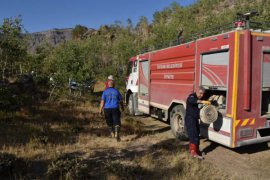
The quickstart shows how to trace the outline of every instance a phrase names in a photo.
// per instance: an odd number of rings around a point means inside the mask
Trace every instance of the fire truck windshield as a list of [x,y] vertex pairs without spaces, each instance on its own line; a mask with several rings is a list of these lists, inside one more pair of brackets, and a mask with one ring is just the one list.
[[128,63],[127,72],[127,76],[132,73],[132,71],[133,61],[129,61]]

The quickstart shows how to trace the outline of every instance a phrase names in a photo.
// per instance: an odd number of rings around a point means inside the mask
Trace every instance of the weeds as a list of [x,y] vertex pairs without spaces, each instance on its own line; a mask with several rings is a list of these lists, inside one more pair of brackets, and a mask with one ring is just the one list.
[[127,134],[141,134],[142,132],[143,124],[141,122],[137,121],[135,121],[132,117],[128,117],[123,120],[123,124],[121,128],[123,131],[124,132]]
[[129,165],[119,161],[115,161],[113,162],[109,162],[105,165],[105,169],[109,172],[107,173],[111,173],[121,179],[143,179],[141,178],[147,175],[147,171],[142,167],[138,164],[131,164]]
[[[159,131],[153,131],[154,127],[164,129],[158,126],[150,125],[147,130],[144,122],[132,117],[124,116],[122,120],[121,135],[123,141],[118,143],[107,137],[108,133],[107,127],[104,119],[98,115],[97,108],[85,103],[76,102],[76,105],[70,101],[62,101],[54,104],[47,103],[42,105],[36,109],[36,114],[26,109],[19,113],[12,114],[7,118],[1,118],[0,123],[0,134],[1,152],[5,152],[7,158],[0,161],[0,179],[3,167],[9,170],[4,170],[11,179],[15,177],[27,177],[27,173],[30,174],[32,179],[37,179],[41,177],[52,179],[163,179],[197,179],[194,174],[198,174],[202,177],[215,177],[219,175],[220,179],[230,179],[214,167],[195,160],[190,158],[187,149],[184,145],[179,150],[179,141],[159,136]],[[21,171],[14,171],[18,166],[24,166]],[[30,163],[29,168],[25,162],[18,161],[25,159]],[[37,164],[43,168],[33,167]],[[30,171],[34,169],[33,173]]]
[[53,179],[63,179],[70,180],[75,179],[90,178],[90,175],[87,173],[89,172],[87,164],[81,160],[71,155],[67,154],[66,154],[59,157],[55,160],[49,165],[47,174],[48,178]]
[[39,148],[47,144],[48,143],[48,139],[50,139],[46,136],[33,136],[35,137],[31,138],[28,144],[29,147],[35,149]]

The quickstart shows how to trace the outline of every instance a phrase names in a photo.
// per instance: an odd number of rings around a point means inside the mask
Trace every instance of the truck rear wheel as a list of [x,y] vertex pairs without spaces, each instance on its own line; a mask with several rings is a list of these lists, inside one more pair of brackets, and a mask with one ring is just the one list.
[[178,105],[174,107],[170,113],[170,124],[172,132],[175,137],[183,140],[187,140],[187,138],[188,138],[186,129],[184,121],[185,115],[185,110],[183,106],[182,105]]

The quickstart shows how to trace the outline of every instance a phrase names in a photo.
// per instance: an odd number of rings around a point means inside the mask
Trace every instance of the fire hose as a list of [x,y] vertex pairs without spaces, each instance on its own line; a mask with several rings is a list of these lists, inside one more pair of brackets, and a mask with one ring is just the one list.
[[218,119],[218,112],[215,106],[211,105],[204,105],[200,110],[200,118],[202,122],[206,124],[210,124],[214,122]]

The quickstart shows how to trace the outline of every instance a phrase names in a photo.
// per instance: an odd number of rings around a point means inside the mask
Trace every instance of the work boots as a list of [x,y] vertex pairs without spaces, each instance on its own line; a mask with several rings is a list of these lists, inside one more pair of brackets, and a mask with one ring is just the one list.
[[111,138],[114,138],[115,136],[115,134],[112,130],[110,137],[111,135]]
[[198,159],[204,159],[200,151],[197,150],[199,149],[198,145],[190,143],[189,145],[190,151],[191,156]]
[[196,150],[196,151],[198,155],[203,157],[204,156],[204,152],[200,151],[199,146],[198,144]]
[[119,133],[120,131],[120,127],[121,126],[117,125],[115,127],[115,137],[118,143],[119,142],[121,141]]
[[115,133],[113,127],[111,125],[109,128],[110,133],[110,137],[113,138],[115,137]]

